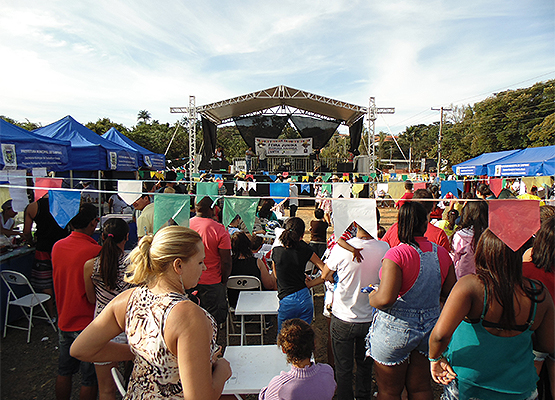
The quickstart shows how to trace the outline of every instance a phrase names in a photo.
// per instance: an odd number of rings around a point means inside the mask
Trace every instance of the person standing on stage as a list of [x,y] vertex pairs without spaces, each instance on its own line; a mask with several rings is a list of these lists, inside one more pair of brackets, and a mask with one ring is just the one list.
[[257,151],[258,155],[259,165],[259,169],[262,171],[266,171],[268,167],[267,166],[267,150],[262,143],[260,143]]
[[255,154],[252,149],[252,147],[250,147],[246,150],[245,154],[246,168],[246,172],[250,172],[251,171],[252,163],[252,158]]

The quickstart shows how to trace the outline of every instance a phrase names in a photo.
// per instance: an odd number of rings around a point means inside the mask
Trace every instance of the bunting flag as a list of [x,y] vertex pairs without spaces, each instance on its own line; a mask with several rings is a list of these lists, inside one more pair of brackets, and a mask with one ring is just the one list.
[[218,182],[198,182],[196,185],[196,200],[197,202],[206,196],[210,196],[213,201],[218,195]]
[[[35,181],[35,201],[38,200],[48,193],[48,188],[54,188],[58,189],[61,188],[63,181],[62,179],[48,178],[36,178]],[[40,187],[46,189],[37,189]]]
[[249,179],[254,179],[254,176],[252,174],[249,174],[245,175],[245,177],[246,179],[251,178]]
[[353,173],[353,176],[358,178],[360,175],[357,171],[356,173]]
[[277,175],[269,175],[270,179],[275,182],[276,178],[277,180]]
[[442,197],[444,197],[449,193],[453,194],[456,198],[459,198],[458,190],[457,185],[457,181],[447,181],[443,180],[445,181],[441,181],[441,185],[440,189]]
[[289,196],[289,183],[271,183],[270,186],[270,195],[277,203],[281,202],[284,198],[288,198]]
[[368,182],[369,178],[369,177],[368,175],[364,175],[363,174],[362,179],[364,182]]
[[8,172],[9,188],[9,194],[12,199],[12,206],[13,210],[17,212],[24,211],[26,207],[29,203],[29,201],[25,187],[27,185],[27,181],[26,170],[11,170]]
[[192,172],[191,177],[196,178],[200,178],[200,173],[193,173]]
[[171,219],[178,225],[188,227],[189,225],[190,211],[190,195],[163,193],[154,195],[154,212],[153,229],[155,234],[162,226],[165,226]]
[[286,171],[282,173],[282,176],[286,178],[287,177],[289,176],[289,172]]
[[310,192],[310,184],[306,183],[301,183],[300,188],[301,188],[301,192],[311,193]]
[[138,180],[118,180],[118,194],[123,201],[128,205],[132,205],[135,201],[141,197],[143,188],[142,186],[142,182]]
[[358,183],[354,183],[352,187],[352,192],[355,194],[359,194],[364,188],[364,184]]
[[145,171],[138,171],[139,175],[139,177],[141,180],[144,179],[145,173]]
[[219,189],[224,185],[224,181],[221,179],[216,179],[216,182],[218,182],[218,189]]
[[185,176],[186,175],[182,172],[177,172],[176,175],[176,180],[179,181],[183,180]]
[[258,199],[254,198],[229,198],[225,197],[224,201],[222,222],[226,229],[237,215],[239,215],[249,231],[252,235],[258,203]]
[[397,174],[395,173],[391,173],[389,174],[392,179],[393,179],[397,178]]
[[325,182],[329,181],[330,177],[331,179],[332,174],[330,173],[326,173],[323,175],[323,179]]
[[309,177],[307,174],[306,176],[302,176],[302,182],[309,182]]
[[402,175],[401,178],[404,182],[405,181],[408,179],[408,176],[406,175]]
[[405,191],[403,182],[394,182],[390,181],[388,184],[388,189],[387,191],[391,197],[394,201],[398,201],[401,198]]
[[61,228],[65,228],[71,219],[78,214],[80,205],[81,195],[80,191],[49,190],[49,210],[55,220]]
[[426,189],[426,182],[415,182],[413,186],[414,190],[422,189]]
[[334,198],[338,198],[342,197],[346,199],[350,198],[351,191],[350,184],[348,183],[333,183],[333,188],[332,197]]
[[349,180],[349,175],[348,173],[344,173],[342,176],[342,181],[344,182],[348,182]]
[[223,179],[223,175],[221,174],[214,174],[214,177],[216,180],[221,179],[219,180]]
[[150,171],[150,178],[154,178],[156,176],[156,172],[154,171]]
[[315,174],[312,172],[307,172],[307,175],[312,176]]
[[490,190],[493,192],[496,197],[498,197],[504,186],[503,183],[503,179],[497,178],[490,178],[489,183]]
[[377,174],[375,172],[371,172],[373,173],[370,173],[370,177],[375,178],[377,177]]
[[322,184],[322,190],[325,191],[331,195],[332,191],[332,184],[330,183],[325,183],[327,184]]
[[377,191],[383,191],[384,193],[388,193],[388,184],[386,183],[378,183],[377,186]]
[[267,171],[262,171],[263,175],[269,176],[269,172]]
[[290,179],[295,182],[298,182],[298,176],[291,176]]
[[489,202],[488,225],[489,229],[510,248],[515,252],[540,229],[540,219],[539,202],[536,200],[505,200],[503,201],[495,201]]
[[245,181],[236,181],[236,189],[237,191],[242,190],[247,191],[247,182]]
[[333,212],[332,216],[333,220],[335,237],[340,237],[353,221],[354,221],[375,238],[377,238],[376,199],[339,199],[337,200],[332,200],[332,206]]

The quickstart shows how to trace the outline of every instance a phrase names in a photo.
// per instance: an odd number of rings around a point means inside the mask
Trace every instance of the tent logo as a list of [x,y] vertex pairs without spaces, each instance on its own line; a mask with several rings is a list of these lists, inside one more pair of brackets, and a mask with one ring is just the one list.
[[151,156],[145,155],[144,158],[145,164],[150,168],[152,167],[152,163],[150,157]]
[[16,151],[15,144],[9,144],[3,143],[1,146],[4,165],[4,169],[17,169],[17,164]]
[[110,169],[115,170],[117,169],[117,153],[115,152],[109,152],[109,155]]

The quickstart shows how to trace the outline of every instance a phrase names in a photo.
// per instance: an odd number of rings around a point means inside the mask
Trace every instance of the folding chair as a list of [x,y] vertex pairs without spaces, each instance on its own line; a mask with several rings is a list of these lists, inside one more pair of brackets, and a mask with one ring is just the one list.
[[126,394],[126,390],[124,386],[124,380],[122,375],[119,370],[115,367],[114,366],[111,370],[112,376],[117,388],[123,398]]
[[[233,289],[241,291],[244,290],[252,290],[257,289],[261,292],[262,286],[261,281],[257,277],[245,275],[235,275],[228,278],[227,289]],[[234,325],[233,314],[235,310],[229,307],[228,318],[226,325],[227,344],[229,347],[229,340],[230,336],[240,336],[244,333],[244,336],[262,336],[264,331],[264,321],[261,315],[260,321],[261,333],[252,334],[248,334],[245,332],[241,332],[240,334],[236,334]],[[234,332],[230,334],[230,328]]]
[[[48,320],[56,333],[57,331],[56,326],[46,310],[43,303],[49,300],[51,296],[47,294],[40,293],[36,293],[26,277],[22,274],[18,272],[10,270],[5,270],[0,272],[2,279],[9,290],[6,307],[3,336],[4,338],[6,335],[7,327],[24,330],[28,330],[27,343],[31,342],[30,341],[32,322],[33,317],[41,319]],[[28,321],[28,328],[15,325],[8,325],[8,317],[10,305],[19,306],[25,315]],[[31,293],[21,297],[17,296],[13,288],[14,285],[21,286],[26,286],[30,289]],[[45,315],[45,317],[34,315],[33,316],[34,308],[39,305]],[[29,313],[25,312],[25,308],[29,308]]]

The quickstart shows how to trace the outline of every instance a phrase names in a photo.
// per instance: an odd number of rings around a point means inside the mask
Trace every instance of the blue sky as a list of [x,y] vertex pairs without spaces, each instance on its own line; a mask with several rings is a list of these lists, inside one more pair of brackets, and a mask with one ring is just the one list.
[[377,107],[396,107],[396,113],[378,118],[375,129],[400,133],[409,125],[439,121],[439,114],[430,107],[471,104],[499,91],[529,86],[536,82],[555,78],[555,2],[551,0],[468,0],[464,1],[418,0],[361,1],[331,0],[234,1],[210,0],[194,1],[104,0],[88,1],[0,0],[0,55],[0,113],[20,121],[27,119],[47,125],[69,114],[82,123],[105,117],[130,127],[135,124],[138,111],[145,109],[158,121],[174,123],[180,116],[169,112],[170,106],[188,106],[188,95],[195,95],[198,106],[282,84],[366,107],[370,96],[376,97]]

